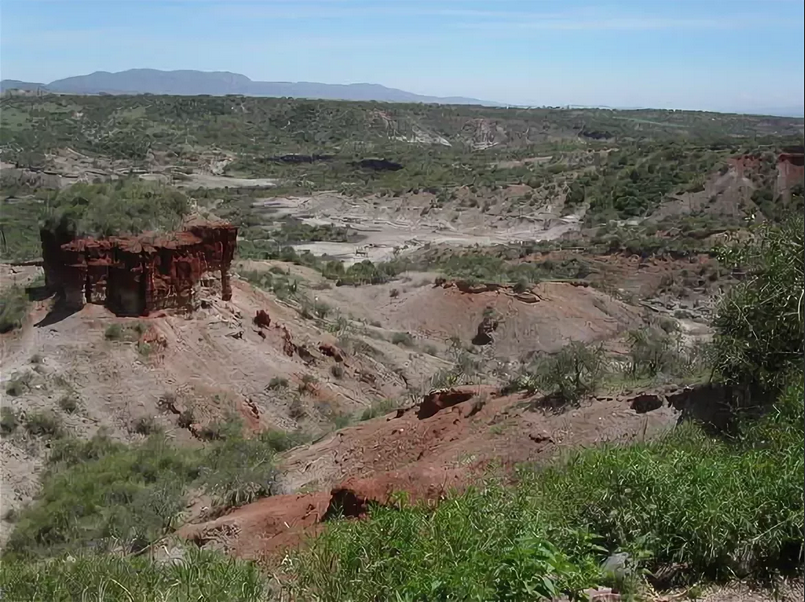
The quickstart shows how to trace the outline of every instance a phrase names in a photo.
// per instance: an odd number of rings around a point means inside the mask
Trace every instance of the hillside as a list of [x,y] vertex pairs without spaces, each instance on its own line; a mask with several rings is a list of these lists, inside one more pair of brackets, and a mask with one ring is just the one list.
[[12,600],[70,600],[95,595],[107,600],[403,600],[649,600],[802,599],[802,224],[804,167],[803,120],[675,111],[542,110],[211,96],[49,96],[0,99],[0,360],[1,590]]

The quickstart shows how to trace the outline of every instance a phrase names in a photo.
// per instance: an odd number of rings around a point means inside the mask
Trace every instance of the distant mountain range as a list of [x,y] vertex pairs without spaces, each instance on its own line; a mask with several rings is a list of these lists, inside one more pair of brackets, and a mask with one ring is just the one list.
[[284,97],[339,100],[478,105],[494,106],[500,104],[466,97],[440,97],[420,95],[376,84],[363,83],[349,84],[326,84],[311,82],[269,82],[253,81],[244,75],[227,72],[207,72],[190,70],[168,71],[149,69],[133,69],[114,73],[100,71],[87,75],[71,77],[54,81],[48,84],[10,80],[0,80],[0,93],[12,89],[34,91],[40,89],[48,92],[71,94],[151,94],[174,95],[238,95],[264,97]]

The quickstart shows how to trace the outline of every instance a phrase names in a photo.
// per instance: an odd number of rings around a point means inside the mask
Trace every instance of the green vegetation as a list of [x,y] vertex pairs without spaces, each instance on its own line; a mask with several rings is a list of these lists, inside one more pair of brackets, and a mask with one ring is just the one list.
[[[135,552],[172,531],[187,502],[186,496],[191,488],[200,489],[213,496],[216,508],[226,508],[272,494],[276,471],[273,461],[274,454],[304,441],[303,434],[287,434],[270,431],[247,440],[234,430],[203,448],[178,448],[158,432],[150,435],[142,444],[130,446],[115,442],[102,433],[85,442],[62,436],[56,416],[30,413],[24,425],[32,434],[54,437],[54,444],[40,498],[21,513],[17,526],[7,546],[6,554],[15,557],[46,556],[92,551],[107,551],[119,547]],[[4,411],[4,428],[12,431],[16,424]]]
[[608,582],[598,565],[609,552],[626,551],[639,566],[652,571],[678,562],[688,566],[683,579],[730,577],[735,572],[761,576],[773,571],[795,569],[802,545],[803,391],[801,381],[791,386],[770,417],[748,427],[739,441],[727,442],[710,437],[691,424],[655,442],[587,450],[574,454],[564,465],[541,471],[521,470],[519,483],[511,488],[488,482],[441,503],[434,511],[424,507],[374,508],[368,520],[335,522],[309,548],[298,553],[292,567],[301,596],[324,600],[425,599],[495,599],[530,600]]
[[100,602],[152,602],[158,600],[169,600],[173,602],[221,601],[234,602],[264,602],[269,599],[267,584],[256,565],[230,559],[222,554],[191,549],[183,552],[182,562],[157,564],[146,557],[123,557],[112,555],[80,555],[75,558],[60,557],[54,560],[25,561],[4,559],[0,567],[0,580],[5,598],[11,601],[42,602],[71,602],[77,600]]
[[292,218],[287,218],[282,223],[280,229],[271,233],[271,237],[278,245],[289,245],[315,241],[348,242],[356,240],[357,236],[346,229],[337,227],[330,225],[312,225],[306,224],[300,220]]
[[3,235],[0,257],[4,259],[25,260],[41,256],[39,229],[40,224],[60,237],[78,235],[108,236],[122,234],[135,234],[147,231],[174,231],[191,209],[186,196],[176,189],[160,184],[129,177],[114,182],[90,184],[78,183],[60,191],[42,189],[31,191],[27,198],[8,198],[2,202],[2,217],[0,231]]
[[183,217],[189,213],[189,203],[184,194],[175,189],[162,185],[133,178],[127,178],[112,183],[92,184],[76,184],[58,193],[48,202],[43,216],[45,227],[57,233],[64,232],[82,235],[107,236],[148,231],[173,230],[177,229]]
[[60,419],[54,412],[45,410],[46,411],[32,411],[27,414],[25,421],[25,428],[31,435],[49,438],[57,438],[61,436],[63,431],[63,427]]
[[803,354],[803,324],[805,319],[803,253],[803,218],[800,214],[790,218],[780,226],[763,226],[754,231],[754,244],[738,244],[727,247],[722,254],[722,261],[726,264],[742,270],[746,273],[744,280],[730,291],[721,302],[714,324],[717,330],[715,342],[717,353],[717,368],[727,381],[746,390],[753,390],[755,394],[780,390],[782,378],[788,370],[801,369]]

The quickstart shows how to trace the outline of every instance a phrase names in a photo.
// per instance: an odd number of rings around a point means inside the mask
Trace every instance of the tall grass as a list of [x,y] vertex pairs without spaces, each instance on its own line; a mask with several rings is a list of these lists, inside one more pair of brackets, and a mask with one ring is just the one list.
[[256,566],[228,558],[222,554],[189,549],[180,563],[158,564],[145,557],[124,558],[112,555],[97,555],[59,558],[29,562],[5,559],[0,565],[0,584],[4,601],[15,602],[262,602],[270,599],[265,581]]

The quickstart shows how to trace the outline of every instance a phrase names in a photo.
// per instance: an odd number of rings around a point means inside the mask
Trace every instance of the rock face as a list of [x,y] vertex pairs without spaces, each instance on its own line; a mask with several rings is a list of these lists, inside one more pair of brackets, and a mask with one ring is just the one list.
[[191,311],[195,308],[198,290],[203,279],[214,273],[220,277],[221,294],[224,301],[231,298],[229,270],[237,244],[237,228],[226,222],[187,221],[184,230],[167,234],[147,234],[98,239],[92,238],[72,239],[45,229],[40,230],[46,284],[51,291],[59,293],[68,306],[79,309],[86,303],[103,304],[119,316],[141,316],[157,310],[168,309]]

